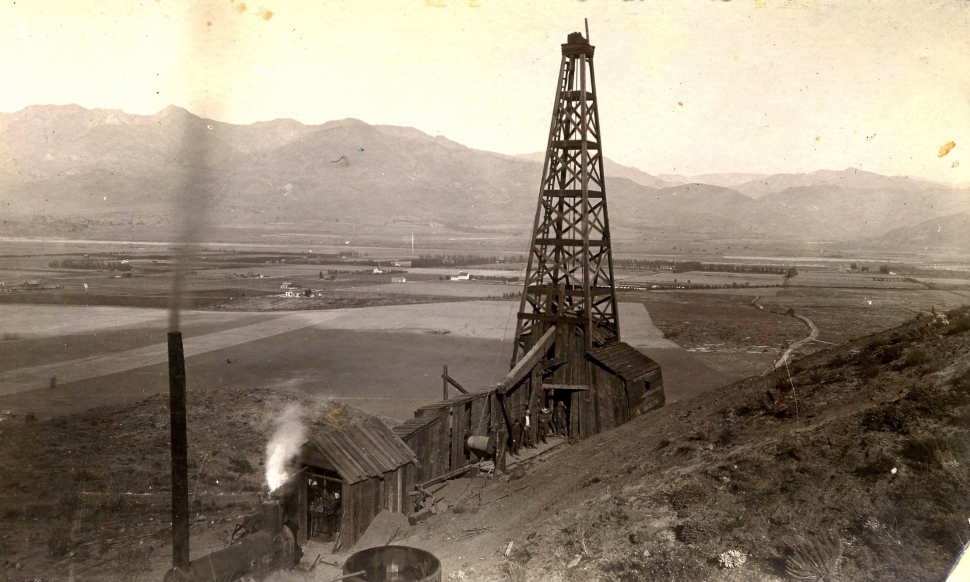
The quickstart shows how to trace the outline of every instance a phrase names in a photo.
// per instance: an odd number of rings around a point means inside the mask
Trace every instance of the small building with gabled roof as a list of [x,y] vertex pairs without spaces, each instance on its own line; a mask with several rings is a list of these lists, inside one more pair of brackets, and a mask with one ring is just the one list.
[[300,447],[299,470],[284,502],[287,512],[299,524],[298,539],[303,544],[309,537],[330,542],[339,541],[340,547],[351,547],[366,530],[375,516],[383,510],[408,514],[414,507],[409,493],[414,490],[416,462],[415,455],[393,431],[377,418],[369,418],[343,426],[335,431],[313,435]]
[[660,365],[637,349],[622,341],[616,341],[587,353],[587,359],[594,364],[592,372],[596,382],[601,388],[597,395],[600,400],[598,408],[600,412],[600,427],[607,428],[617,426],[639,413],[656,409],[664,406],[665,398]]

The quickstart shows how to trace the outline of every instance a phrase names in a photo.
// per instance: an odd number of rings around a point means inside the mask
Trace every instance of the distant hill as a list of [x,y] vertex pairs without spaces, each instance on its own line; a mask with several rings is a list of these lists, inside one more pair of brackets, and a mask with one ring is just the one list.
[[943,189],[938,187],[916,190],[890,188],[864,189],[832,185],[792,186],[776,193],[767,194],[757,200],[774,213],[815,225],[817,235],[832,239],[857,238],[878,235],[893,229],[913,225],[938,216],[970,210],[970,190]]
[[764,195],[781,192],[789,188],[814,186],[821,187],[839,187],[847,189],[868,190],[880,189],[898,191],[918,191],[941,186],[937,183],[921,179],[899,176],[889,177],[852,168],[841,171],[822,170],[806,174],[778,174],[759,177],[749,181],[732,185],[736,190],[753,198],[759,198]]
[[471,149],[441,137],[432,137],[413,129],[370,125],[356,120],[339,121],[309,127],[289,119],[239,127],[203,119],[172,106],[155,115],[141,116],[69,106],[44,106],[0,116],[3,134],[0,197],[11,212],[28,215],[43,214],[66,216],[125,210],[133,214],[160,212],[170,207],[172,197],[186,188],[208,193],[217,211],[212,220],[225,220],[231,211],[236,223],[313,219],[389,216],[470,220],[482,216],[499,221],[514,218],[527,222],[533,211],[539,164]]
[[[188,216],[204,217],[207,227],[313,223],[315,230],[321,221],[397,221],[477,227],[497,225],[506,230],[527,232],[533,216],[544,154],[513,156],[472,149],[441,136],[431,136],[412,128],[372,125],[352,118],[310,126],[287,118],[239,126],[205,119],[171,106],[152,116],[70,106],[34,106],[0,116],[0,204],[6,216],[23,224],[58,224],[73,233],[72,221],[96,221],[110,215],[110,225],[156,225]],[[802,240],[847,241],[874,237],[935,218],[970,211],[970,191],[905,177],[888,177],[852,169],[801,174],[712,174],[679,181],[681,176],[660,177],[605,160],[611,224],[634,230],[659,229],[670,235],[711,237],[736,236]]]
[[930,219],[915,225],[892,230],[878,237],[859,242],[874,247],[891,248],[918,247],[918,248],[970,250],[970,213],[958,213],[951,215]]
[[758,202],[733,190],[704,184],[687,184],[659,189],[648,189],[623,179],[610,180],[609,200],[611,216],[621,216],[624,223],[641,227],[660,228],[674,232],[687,232],[719,236],[769,236],[786,237],[802,228],[798,220],[775,213]]
[[690,176],[686,176],[670,174],[661,174],[657,177],[673,185],[689,183],[701,183],[730,188],[753,181],[766,178],[768,175],[764,174],[742,173],[714,173],[712,174],[706,174]]

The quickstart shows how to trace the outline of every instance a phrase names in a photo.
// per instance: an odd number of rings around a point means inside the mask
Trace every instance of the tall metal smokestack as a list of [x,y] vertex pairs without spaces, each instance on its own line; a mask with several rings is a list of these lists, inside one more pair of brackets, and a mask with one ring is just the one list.
[[189,543],[189,509],[187,455],[186,394],[186,378],[184,356],[181,332],[172,330],[168,335],[168,347],[170,394],[171,454],[172,462],[172,523],[173,571],[178,572],[188,572],[190,562]]

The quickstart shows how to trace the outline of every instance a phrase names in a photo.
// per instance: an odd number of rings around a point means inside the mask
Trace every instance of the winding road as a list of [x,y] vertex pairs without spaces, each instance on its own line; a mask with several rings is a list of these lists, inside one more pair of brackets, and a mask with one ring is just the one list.
[[819,334],[819,330],[815,324],[808,318],[801,315],[796,314],[793,316],[802,320],[809,326],[811,331],[809,336],[791,344],[774,366],[776,369],[784,365],[792,353],[797,349],[808,342],[816,339]]

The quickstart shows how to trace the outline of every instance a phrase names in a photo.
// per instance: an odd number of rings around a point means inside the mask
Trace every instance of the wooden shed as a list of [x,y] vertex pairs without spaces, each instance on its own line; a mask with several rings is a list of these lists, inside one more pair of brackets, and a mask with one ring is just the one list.
[[620,425],[639,413],[664,407],[665,399],[660,365],[629,344],[617,341],[587,353],[587,358],[594,364],[592,372],[592,384],[596,386],[596,414],[597,432]]
[[300,449],[300,471],[291,485],[285,504],[289,515],[294,514],[299,527],[298,537],[301,544],[310,538],[339,543],[339,547],[350,547],[358,540],[378,513],[384,509],[407,514],[413,509],[409,494],[414,489],[416,462],[414,454],[395,433],[375,417],[341,427],[335,431],[312,436]]

